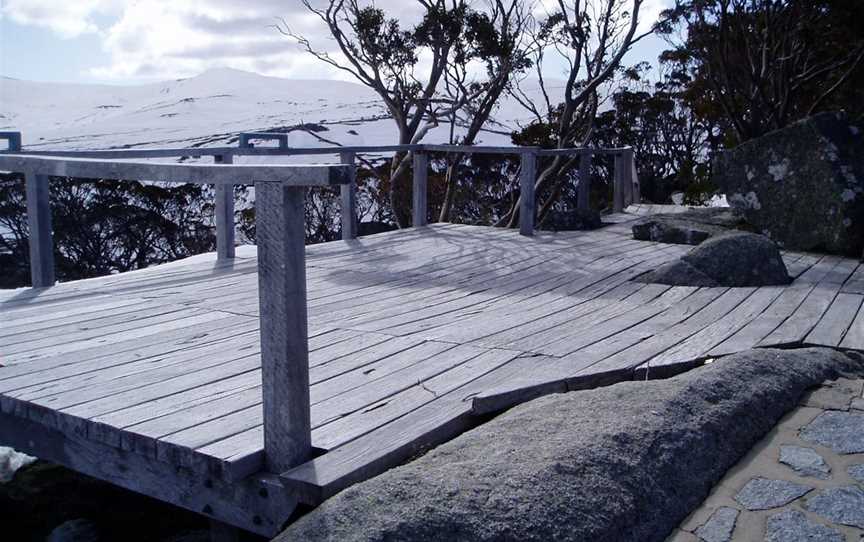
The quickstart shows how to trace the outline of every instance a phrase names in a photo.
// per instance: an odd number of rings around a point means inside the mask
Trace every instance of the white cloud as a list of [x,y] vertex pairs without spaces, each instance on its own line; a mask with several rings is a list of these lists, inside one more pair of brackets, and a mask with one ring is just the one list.
[[55,32],[63,38],[73,38],[88,33],[96,33],[100,30],[93,16],[103,13],[110,13],[118,7],[115,0],[3,0],[0,4],[0,16],[7,17],[14,22],[21,25],[29,25],[47,28]]
[[[346,78],[350,76],[319,61],[302,51],[293,41],[279,33],[273,26],[281,16],[297,32],[310,38],[316,47],[326,49],[334,47],[322,22],[307,11],[300,0],[0,0],[0,15],[20,24],[46,27],[67,39],[91,32],[99,36],[110,63],[89,69],[89,76],[104,80],[154,80],[192,76],[213,67],[231,67],[276,76],[303,78]],[[400,19],[406,26],[415,21],[419,11],[418,4],[411,0],[376,0],[375,4],[390,16]],[[645,0],[641,21],[654,21],[660,9],[672,0]],[[538,0],[537,9],[551,0]],[[326,0],[312,0],[317,5],[326,4]]]
[[[126,5],[118,19],[104,33],[104,47],[111,59],[110,65],[93,68],[89,74],[101,79],[153,79],[186,77],[214,67],[230,67],[254,71],[267,75],[304,78],[345,78],[346,74],[318,61],[299,49],[297,44],[277,31],[274,25],[282,18],[290,25],[292,30],[308,37],[321,48],[333,47],[320,20],[308,12],[299,0],[248,0],[241,2],[229,0],[142,0]],[[403,0],[385,0],[376,4],[388,9],[389,15],[404,14],[407,6],[415,10],[417,5]]]

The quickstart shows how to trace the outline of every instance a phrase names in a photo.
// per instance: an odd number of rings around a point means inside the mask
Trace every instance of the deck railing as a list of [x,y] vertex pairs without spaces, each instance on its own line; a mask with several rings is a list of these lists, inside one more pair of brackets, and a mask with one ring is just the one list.
[[[232,164],[223,157],[217,164],[182,164],[81,157],[37,156],[18,152],[0,154],[0,171],[24,173],[30,230],[30,250],[34,286],[50,286],[54,284],[49,187],[50,178],[56,176],[179,183],[204,183],[226,188],[232,194],[234,185],[254,185],[256,193],[256,228],[258,244],[258,265],[262,383],[264,418],[265,465],[270,472],[279,473],[310,459],[311,449],[305,248],[304,200],[307,187],[344,185],[354,178],[349,167],[341,165],[262,165]],[[227,257],[234,252],[223,245],[222,253]]]
[[[49,191],[50,177],[63,177],[208,184],[214,185],[218,260],[234,258],[234,185],[254,185],[256,193],[256,231],[257,235],[265,466],[270,472],[281,473],[308,459],[311,452],[304,206],[306,187],[341,186],[343,238],[349,239],[357,236],[354,163],[357,152],[410,152],[414,163],[413,196],[414,225],[420,227],[427,224],[428,152],[519,154],[521,158],[521,194],[520,233],[533,235],[535,210],[534,193],[537,157],[579,154],[584,175],[593,154],[612,154],[616,157],[615,210],[620,210],[639,193],[632,174],[632,149],[569,149],[554,151],[528,147],[468,147],[433,145],[412,145],[294,149],[287,148],[287,134],[241,134],[239,147],[225,148],[42,152],[22,151],[20,132],[0,132],[0,141],[7,141],[8,149],[0,153],[0,170],[24,174],[30,239],[31,276],[34,288],[49,287],[55,283]],[[259,165],[234,163],[234,156],[267,155],[315,155],[336,153],[340,156],[340,165]],[[147,157],[214,156],[214,164],[162,163],[139,161]],[[255,148],[252,140],[277,139],[280,148]],[[579,188],[587,195],[587,186]]]
[[[323,148],[288,148],[288,133],[240,133],[238,147],[155,149],[128,149],[89,151],[26,151],[26,155],[108,160],[122,160],[212,156],[217,165],[233,165],[235,156],[295,156],[338,155],[341,164],[355,167],[356,154],[407,152],[412,154],[413,165],[412,202],[413,226],[427,225],[428,157],[429,152],[468,154],[515,154],[520,156],[520,191],[519,230],[522,235],[532,236],[535,228],[536,206],[534,190],[538,157],[579,157],[578,208],[587,209],[590,186],[590,168],[594,156],[609,155],[614,157],[613,178],[613,212],[619,212],[632,203],[640,201],[639,184],[635,174],[634,152],[631,147],[604,149],[589,148],[543,149],[536,147],[510,147],[435,145],[344,146]],[[54,282],[50,221],[47,203],[47,181],[39,181],[32,175],[27,177],[26,189],[29,223],[31,230],[31,274],[33,287],[51,286]],[[214,182],[214,219],[217,243],[217,259],[222,260],[233,258],[235,249],[234,186],[242,183],[225,178],[225,182]],[[341,187],[341,227],[343,240],[357,237],[356,183],[353,177]],[[0,141],[8,140],[8,153],[22,153],[21,134],[17,132],[0,132]],[[255,147],[253,141],[278,141],[278,147]],[[97,177],[100,172],[97,168],[87,173]],[[196,182],[207,182],[206,178]]]

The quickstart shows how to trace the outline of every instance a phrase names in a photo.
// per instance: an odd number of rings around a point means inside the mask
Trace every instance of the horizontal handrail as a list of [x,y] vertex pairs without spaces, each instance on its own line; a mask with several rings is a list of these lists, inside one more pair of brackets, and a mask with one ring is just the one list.
[[205,164],[189,164],[118,161],[109,161],[90,158],[39,156],[20,154],[0,155],[0,171],[25,172],[37,175],[126,180],[138,180],[183,183],[240,185],[258,182],[276,182],[291,186],[332,186],[350,182],[348,166],[305,165]]
[[[436,152],[470,154],[514,154],[533,153],[539,156],[569,156],[590,154],[603,155],[618,155],[627,151],[629,147],[617,148],[600,148],[580,147],[557,149],[547,149],[531,146],[513,146],[509,147],[423,144],[407,144],[403,145],[311,147],[224,147],[157,149],[116,149],[83,151],[65,150],[45,151],[27,150],[25,154],[33,156],[46,156],[111,159],[193,157],[229,155],[240,156],[286,156],[309,155],[333,155],[345,153],[363,154],[368,153],[412,152]],[[0,151],[0,155],[11,154],[16,151]]]

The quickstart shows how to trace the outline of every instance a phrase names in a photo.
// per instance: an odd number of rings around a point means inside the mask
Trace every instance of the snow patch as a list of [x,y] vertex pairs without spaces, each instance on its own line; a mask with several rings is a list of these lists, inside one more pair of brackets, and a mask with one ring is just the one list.
[[0,483],[8,483],[13,479],[16,472],[20,469],[35,462],[37,458],[18,452],[11,448],[0,446]]

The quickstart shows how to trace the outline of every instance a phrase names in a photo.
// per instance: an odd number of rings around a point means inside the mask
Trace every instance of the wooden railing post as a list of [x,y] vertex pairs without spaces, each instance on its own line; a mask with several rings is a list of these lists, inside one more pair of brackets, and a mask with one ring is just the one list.
[[29,232],[29,250],[32,286],[36,288],[53,286],[55,282],[52,224],[50,207],[49,176],[43,175],[37,175],[31,171],[24,173],[25,179],[26,203]]
[[536,155],[533,151],[521,152],[520,196],[520,234],[524,236],[532,236],[534,232],[534,222],[536,210],[535,197],[536,163]]
[[427,215],[428,168],[428,153],[416,150],[413,154],[413,226],[424,226],[428,224]]
[[[216,231],[217,261],[235,258],[235,253],[234,186],[227,184],[214,184],[214,197],[215,201],[214,216]],[[233,164],[233,154],[214,155],[214,162],[224,164]]]
[[579,181],[577,199],[577,209],[584,210],[588,210],[590,206],[589,204],[590,194],[590,176],[592,157],[592,153],[590,152],[584,152],[580,155],[579,176]]
[[624,201],[624,161],[623,154],[619,152],[614,155],[613,178],[613,212],[618,213],[622,212],[625,206]]
[[636,173],[635,158],[635,151],[631,146],[627,151],[626,155],[627,173],[627,182],[629,187],[630,199],[629,204],[641,203],[641,190]]
[[340,163],[344,165],[350,165],[351,177],[349,184],[340,185],[341,203],[341,227],[343,240],[353,239],[357,237],[356,185],[355,154],[350,152],[340,153]]
[[310,458],[311,438],[305,259],[304,201],[305,187],[287,187],[281,183],[255,182],[255,187],[258,264],[265,465],[270,472],[281,473]]

